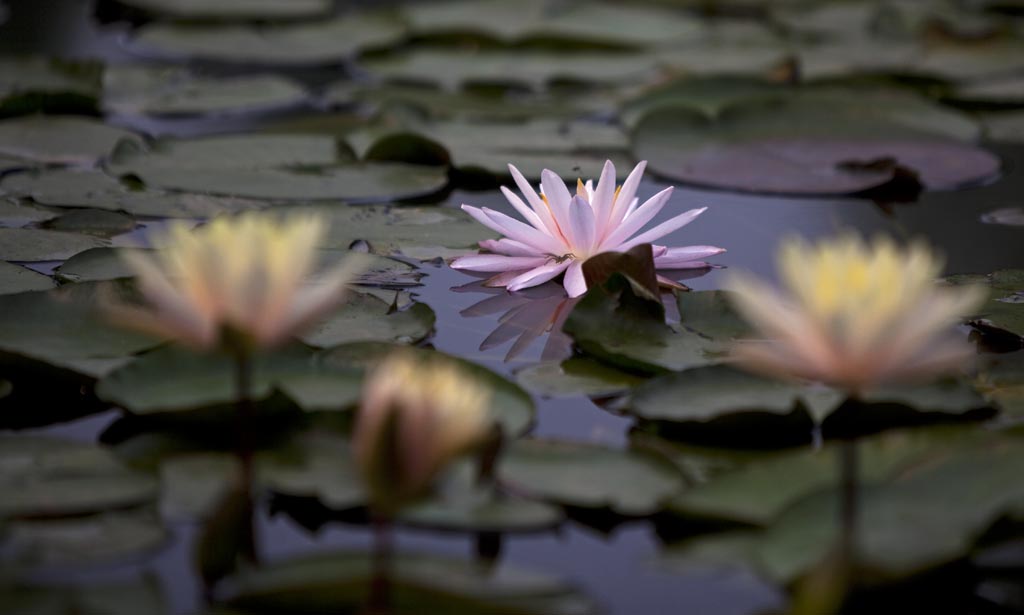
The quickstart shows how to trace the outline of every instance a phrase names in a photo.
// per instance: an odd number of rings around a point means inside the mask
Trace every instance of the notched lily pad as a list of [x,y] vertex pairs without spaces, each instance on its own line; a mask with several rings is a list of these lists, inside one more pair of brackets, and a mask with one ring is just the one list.
[[415,302],[405,309],[392,312],[388,303],[372,295],[353,292],[346,299],[329,317],[315,325],[300,336],[301,340],[311,346],[324,348],[350,342],[369,341],[380,341],[412,344],[423,340],[432,332],[436,318],[433,310],[423,303]]
[[38,291],[52,289],[55,285],[54,280],[48,276],[36,272],[30,269],[0,260],[0,294],[11,294],[29,291]]
[[517,381],[526,388],[538,394],[550,397],[562,397],[580,395],[602,397],[620,394],[643,382],[643,378],[590,359],[579,357],[574,357],[561,362],[544,362],[518,370],[516,374]]
[[115,146],[122,140],[137,143],[141,142],[139,137],[130,131],[110,126],[96,120],[71,116],[31,116],[0,121],[0,155],[11,160],[0,163],[0,167],[7,169],[30,167],[42,164],[92,165],[113,151]]
[[108,245],[107,240],[101,238],[80,233],[41,229],[18,228],[14,229],[0,228],[0,259],[11,261],[49,261],[66,259],[82,251]]
[[499,461],[498,470],[499,479],[533,496],[565,505],[593,509],[608,509],[617,514],[628,516],[642,516],[652,514],[661,509],[666,500],[682,488],[682,477],[669,465],[653,457],[634,452],[581,443],[527,439],[511,443]]
[[489,487],[471,488],[464,487],[452,493],[444,491],[436,497],[406,509],[398,516],[401,522],[416,526],[446,531],[492,532],[529,532],[550,529],[564,520],[564,513],[559,507],[519,497],[499,494]]

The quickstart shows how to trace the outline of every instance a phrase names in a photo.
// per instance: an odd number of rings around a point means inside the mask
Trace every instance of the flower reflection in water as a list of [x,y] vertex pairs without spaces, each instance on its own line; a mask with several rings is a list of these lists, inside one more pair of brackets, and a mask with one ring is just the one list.
[[[481,293],[489,296],[460,311],[460,315],[466,318],[477,318],[497,315],[497,325],[480,344],[479,351],[486,351],[512,343],[504,357],[504,362],[510,362],[522,357],[523,353],[537,340],[546,336],[538,361],[560,361],[572,356],[572,339],[562,331],[562,327],[574,307],[582,297],[569,297],[561,285],[551,282],[516,292],[510,292],[503,288],[487,287],[485,278],[450,289],[460,293]],[[703,276],[713,268],[708,268],[667,271],[660,272],[666,278],[677,281]],[[675,301],[666,304],[670,320],[676,314]]]

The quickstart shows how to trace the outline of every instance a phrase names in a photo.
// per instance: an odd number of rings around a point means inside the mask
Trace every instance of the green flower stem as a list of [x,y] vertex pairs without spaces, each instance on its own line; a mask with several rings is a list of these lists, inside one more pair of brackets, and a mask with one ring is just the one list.
[[246,503],[244,538],[242,542],[240,555],[246,560],[254,564],[258,563],[254,523],[253,482],[254,484],[253,449],[251,434],[251,423],[255,414],[253,401],[251,395],[252,371],[252,356],[246,349],[238,349],[234,352],[235,358],[235,381],[237,413],[237,446],[236,450],[241,466],[241,487]]
[[373,513],[372,520],[374,543],[372,566],[372,576],[370,584],[366,615],[384,615],[390,612],[391,602],[391,580],[393,561],[393,525],[390,517]]

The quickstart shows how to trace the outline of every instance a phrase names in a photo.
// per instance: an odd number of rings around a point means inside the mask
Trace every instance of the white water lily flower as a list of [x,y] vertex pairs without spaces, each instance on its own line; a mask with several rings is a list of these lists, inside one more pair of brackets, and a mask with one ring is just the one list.
[[[581,296],[587,289],[581,266],[590,257],[605,252],[625,252],[637,245],[652,242],[686,225],[707,208],[692,209],[641,233],[636,234],[661,211],[671,195],[673,188],[664,189],[640,205],[635,195],[647,162],[640,162],[618,189],[615,184],[615,168],[611,161],[606,161],[596,188],[578,179],[576,193],[571,195],[563,180],[546,168],[541,175],[541,194],[536,193],[516,167],[509,165],[510,172],[526,201],[502,186],[503,194],[527,222],[522,222],[497,211],[463,204],[462,208],[482,224],[503,235],[502,239],[482,241],[479,246],[490,253],[460,257],[450,264],[455,269],[499,273],[486,282],[490,286],[502,286],[514,291],[542,284],[564,273],[564,287],[570,297]],[[654,265],[659,269],[684,269],[710,266],[702,259],[722,253],[724,249],[713,246],[668,247],[653,245]]]
[[853,393],[887,382],[916,379],[955,369],[974,351],[962,336],[955,336],[951,326],[980,305],[986,293],[980,288],[938,286],[935,282],[943,263],[922,242],[903,249],[885,237],[868,244],[858,237],[850,235],[811,246],[800,240],[786,241],[779,252],[779,269],[785,289],[782,293],[758,280],[736,273],[731,279],[737,309],[768,341],[739,342],[733,351],[737,359],[750,368],[773,375],[810,379],[842,387]]
[[249,345],[272,346],[289,338],[336,306],[342,298],[347,284],[361,266],[360,259],[349,257],[313,284],[307,284],[307,278],[316,263],[316,245],[326,229],[321,218],[310,215],[297,216],[281,221],[259,214],[245,214],[235,217],[221,217],[193,231],[186,223],[172,224],[154,256],[125,252],[124,259],[136,275],[139,290],[149,305],[147,309],[118,303],[105,306],[111,318],[120,324],[170,338],[200,349],[206,349],[226,343],[222,336],[229,332]]
[[483,440],[494,423],[489,411],[491,391],[449,361],[435,358],[419,358],[406,351],[397,351],[382,362],[367,376],[352,438],[354,459],[378,512],[392,512],[428,492],[437,477],[450,462]]

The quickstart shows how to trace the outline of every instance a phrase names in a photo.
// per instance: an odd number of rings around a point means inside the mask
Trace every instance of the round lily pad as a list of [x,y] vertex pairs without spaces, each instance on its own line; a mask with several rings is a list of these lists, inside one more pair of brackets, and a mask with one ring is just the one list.
[[52,289],[55,285],[53,279],[49,277],[22,266],[0,261],[0,294],[10,294],[28,291],[35,291]]
[[96,209],[76,209],[45,222],[43,226],[48,229],[82,234],[108,238],[131,231],[136,228],[137,224],[134,218],[121,213]]
[[865,191],[891,181],[899,168],[911,170],[926,189],[942,190],[953,189],[994,177],[1000,170],[999,158],[979,147],[932,132],[932,123],[918,123],[904,115],[860,114],[822,102],[809,97],[801,99],[774,98],[740,103],[727,107],[713,120],[687,107],[659,107],[639,120],[633,131],[634,155],[648,160],[652,170],[666,177],[699,185],[756,192],[796,194],[847,194]]
[[516,497],[496,494],[492,488],[461,489],[455,493],[443,492],[437,497],[403,510],[398,517],[401,522],[420,527],[452,531],[489,532],[521,532],[538,531],[552,528],[564,519],[564,513],[560,508],[546,503]]
[[535,407],[529,395],[514,383],[485,368],[474,363],[433,350],[376,342],[355,342],[334,347],[320,353],[320,362],[327,367],[344,367],[369,368],[395,351],[411,352],[433,361],[449,361],[455,363],[456,367],[492,391],[491,410],[495,419],[505,430],[507,434],[518,435],[526,431],[534,421]]
[[499,460],[498,475],[500,480],[534,496],[560,504],[593,509],[609,509],[614,513],[630,516],[640,516],[652,514],[660,510],[668,499],[683,487],[682,477],[674,468],[654,458],[640,453],[581,443],[546,440],[523,439],[512,443]]
[[233,21],[250,20],[308,19],[322,16],[329,13],[332,7],[330,0],[290,0],[286,2],[270,2],[263,0],[121,0],[122,4],[162,17],[185,20],[229,20]]
[[61,519],[12,521],[5,528],[8,560],[21,567],[73,565],[80,566],[108,563],[146,552],[156,551],[170,537],[153,510],[142,509],[128,512],[106,512],[87,516]]
[[287,24],[250,25],[246,24],[205,25],[193,24],[155,23],[141,27],[129,43],[136,51],[163,57],[191,58],[224,62],[281,66],[332,64],[343,62],[356,53],[368,48],[388,46],[400,40],[405,34],[402,23],[388,15],[363,13],[340,16],[334,19]]
[[0,116],[5,117],[35,113],[66,114],[92,114],[96,112],[102,66],[99,62],[79,62],[33,56],[6,56],[0,60]]
[[37,518],[87,514],[112,509],[129,507],[154,501],[157,495],[157,482],[150,476],[132,471],[121,465],[110,452],[94,445],[47,437],[5,436],[0,438],[0,466],[9,470],[0,476],[0,483],[6,494],[0,504],[0,518]]
[[110,112],[129,115],[175,116],[206,114],[222,115],[234,113],[263,112],[299,105],[308,99],[308,94],[301,86],[285,78],[273,75],[258,75],[224,78],[199,77],[177,69],[126,66],[108,68],[104,74],[104,108]]
[[[404,551],[395,554],[391,578],[391,609],[397,612],[494,613],[512,612],[527,615],[585,615],[596,611],[595,605],[569,585],[547,576],[503,565],[496,570],[474,562]],[[241,572],[232,578],[232,591],[225,606],[243,611],[256,610],[302,614],[357,611],[365,606],[372,573],[372,559],[369,553],[343,553],[307,556]]]
[[301,335],[300,339],[308,345],[316,347],[328,347],[350,342],[367,341],[381,341],[403,343],[415,343],[424,339],[432,332],[436,318],[434,312],[426,304],[415,302],[404,310],[391,312],[389,304],[372,295],[353,292],[346,299],[331,315]]
[[40,229],[16,228],[17,229],[0,228],[0,259],[11,261],[43,261],[62,260],[89,249],[109,245],[106,239],[79,233]]
[[353,460],[353,454],[348,439],[334,434],[313,432],[300,436],[290,449],[278,454],[270,452],[260,455],[257,467],[258,482],[277,494],[300,497],[315,497],[324,505],[335,510],[345,510],[364,505],[367,500],[362,480]]
[[6,162],[1,165],[5,168],[16,168],[38,164],[68,164],[91,165],[110,153],[120,141],[126,140],[138,143],[140,138],[130,131],[110,126],[96,120],[70,116],[43,117],[39,116],[25,117],[0,121],[0,154],[20,162]]
[[574,396],[579,394],[601,397],[622,393],[641,383],[644,379],[593,360],[573,357],[562,362],[544,362],[518,370],[516,374],[517,381],[527,389],[542,395],[552,397]]

